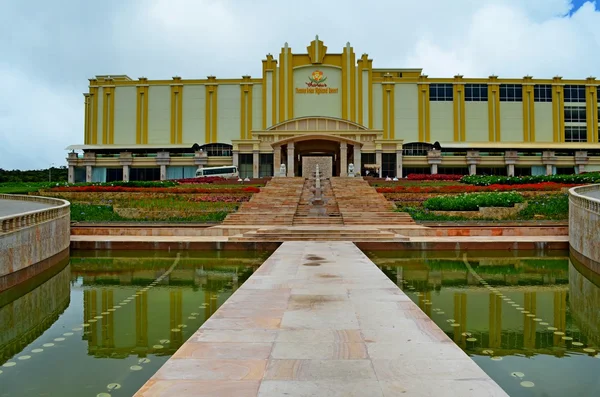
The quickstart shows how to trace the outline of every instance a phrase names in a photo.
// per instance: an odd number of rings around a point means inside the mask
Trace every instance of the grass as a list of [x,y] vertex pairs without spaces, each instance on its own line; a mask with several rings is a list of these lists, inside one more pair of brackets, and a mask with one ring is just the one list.
[[537,196],[528,200],[528,206],[517,214],[517,218],[525,220],[537,219],[541,218],[550,220],[568,220],[569,208],[568,194],[554,194],[550,195]]
[[185,217],[166,217],[158,219],[149,218],[143,219],[134,219],[122,217],[115,212],[113,206],[108,205],[82,204],[74,203],[71,206],[71,221],[76,222],[103,222],[132,221],[136,222],[145,221],[178,222],[221,222],[227,215],[229,211],[218,211],[208,212],[202,215],[196,215]]
[[48,188],[56,185],[55,183],[45,182],[5,182],[0,184],[0,194],[26,194],[38,191],[43,188]]

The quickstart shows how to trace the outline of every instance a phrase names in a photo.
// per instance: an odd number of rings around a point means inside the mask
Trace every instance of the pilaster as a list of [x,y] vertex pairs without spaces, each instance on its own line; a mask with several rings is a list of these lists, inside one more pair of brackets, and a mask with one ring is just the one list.
[[121,152],[119,156],[119,163],[122,165],[123,169],[123,181],[128,182],[130,178],[130,168],[133,162],[132,152]]
[[293,142],[291,142],[287,144],[287,176],[290,177],[294,177],[295,175],[295,166],[294,168],[295,160],[295,147]]
[[510,178],[511,177],[515,176],[515,166],[518,162],[519,158],[518,152],[516,151],[506,151],[504,155],[504,160],[505,164],[507,167],[507,174]]
[[340,145],[340,176],[342,177],[346,177],[348,176],[347,169],[347,143],[345,142],[341,142]]
[[431,170],[431,174],[434,175],[438,173],[438,167],[442,162],[442,158],[441,151],[439,150],[433,149],[428,151],[427,158],[428,164],[430,164]]
[[160,166],[160,180],[166,180],[167,178],[166,172],[166,168],[170,163],[170,157],[169,152],[163,151],[157,153],[156,162],[156,164]]
[[577,167],[577,173],[579,174],[585,172],[585,167],[589,162],[589,158],[587,152],[588,151],[579,151],[575,152],[575,163]]
[[544,151],[542,154],[542,162],[546,167],[546,175],[549,175],[548,176],[553,174],[553,166],[555,166],[557,162],[557,158],[554,151]]
[[467,153],[466,159],[469,170],[469,175],[476,175],[476,173],[477,165],[480,163],[481,159],[479,151],[475,150],[468,150]]

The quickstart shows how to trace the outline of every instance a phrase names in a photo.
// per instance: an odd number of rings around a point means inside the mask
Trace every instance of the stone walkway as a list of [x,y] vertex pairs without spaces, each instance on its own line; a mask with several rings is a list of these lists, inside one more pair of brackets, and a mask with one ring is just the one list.
[[173,396],[291,396],[424,396],[508,396],[505,392],[494,382],[390,280],[351,242],[285,242],[137,393],[136,397]]
[[0,217],[15,215],[26,212],[31,211],[48,208],[52,207],[52,205],[42,203],[25,201],[17,200],[12,200],[0,199]]

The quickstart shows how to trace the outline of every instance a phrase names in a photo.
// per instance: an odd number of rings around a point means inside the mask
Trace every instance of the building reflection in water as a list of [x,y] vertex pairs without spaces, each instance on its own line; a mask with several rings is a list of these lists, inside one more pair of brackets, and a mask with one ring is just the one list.
[[[144,288],[165,273],[173,263],[174,257],[135,258],[131,257],[80,257],[73,260],[73,278],[81,280],[83,291],[83,322],[90,324],[83,336],[88,343],[88,354],[98,357],[122,358],[133,354],[143,358],[149,355],[172,355],[196,329],[217,310],[220,305],[243,283],[264,260],[265,255],[244,258],[227,256],[216,258],[214,253],[208,257],[200,257],[192,253],[190,257],[182,257],[176,268],[155,286],[145,292]],[[112,315],[104,315],[113,307]]]
[[52,269],[39,275],[32,285],[23,285],[19,289],[15,288],[7,291],[0,296],[0,365],[41,335],[54,323],[69,305],[70,301],[70,290],[71,270],[67,260],[66,262],[58,264]]
[[[521,355],[526,356],[541,354],[563,357],[570,351],[586,354],[583,348],[600,347],[600,288],[577,270],[565,251],[542,257],[536,256],[506,257],[507,252],[480,258],[469,253],[468,260],[473,272],[469,271],[461,256],[453,253],[428,253],[428,258],[419,253],[401,253],[369,252],[369,256],[401,289],[461,347],[471,354],[488,354],[492,350],[494,356]],[[482,277],[484,282],[479,281],[475,273]],[[489,289],[496,288],[500,294]]]

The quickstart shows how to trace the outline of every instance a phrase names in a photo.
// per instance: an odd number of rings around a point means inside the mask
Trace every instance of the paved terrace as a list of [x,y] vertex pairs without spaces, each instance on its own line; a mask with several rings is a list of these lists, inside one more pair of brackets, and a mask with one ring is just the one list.
[[42,209],[50,208],[57,205],[53,205],[44,203],[16,200],[0,199],[0,217],[4,217]]
[[395,396],[403,394],[413,396],[508,396],[505,392],[494,382],[390,280],[351,242],[285,242],[175,354],[138,392],[135,396],[292,396]]

